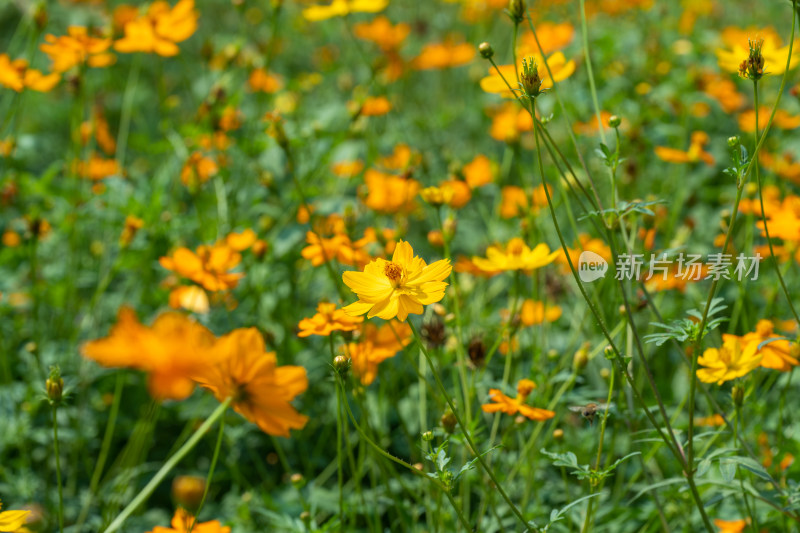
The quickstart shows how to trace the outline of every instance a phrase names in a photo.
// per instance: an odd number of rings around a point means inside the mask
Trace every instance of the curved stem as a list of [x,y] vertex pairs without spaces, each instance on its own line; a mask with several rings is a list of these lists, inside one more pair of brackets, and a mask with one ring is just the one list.
[[195,511],[193,520],[189,528],[188,533],[192,533],[192,531],[197,522],[197,519],[204,506],[211,484],[221,448],[224,433],[225,423],[225,418],[223,415],[220,420],[219,430],[217,439],[205,485],[202,497],[200,503]]
[[104,533],[112,533],[120,529],[128,518],[138,507],[144,503],[164,478],[196,445],[199,441],[208,431],[218,418],[222,416],[232,402],[232,398],[226,398],[198,429],[175,454],[168,459],[151,480],[133,499],[104,531]]

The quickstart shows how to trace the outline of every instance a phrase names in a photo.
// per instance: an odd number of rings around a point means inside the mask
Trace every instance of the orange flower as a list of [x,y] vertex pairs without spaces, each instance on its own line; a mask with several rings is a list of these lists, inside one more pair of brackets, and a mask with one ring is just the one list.
[[185,309],[192,312],[200,314],[207,314],[210,308],[208,297],[205,291],[201,288],[195,285],[188,286],[178,286],[171,291],[169,297],[169,304],[172,309]]
[[658,146],[654,149],[657,156],[664,161],[674,163],[682,163],[704,161],[708,166],[713,166],[715,161],[712,155],[702,148],[708,143],[709,137],[705,132],[699,131],[692,133],[690,146],[687,151],[683,151],[667,147]]
[[411,63],[416,70],[426,70],[451,68],[464,65],[472,61],[475,55],[475,47],[468,43],[455,43],[450,41],[441,43],[431,43],[424,46],[420,54]]
[[155,53],[163,57],[175,56],[180,52],[176,43],[183,42],[193,35],[197,28],[197,20],[199,16],[195,8],[194,0],[180,0],[171,10],[168,3],[162,0],[158,0],[150,4],[147,13],[125,23],[124,28],[125,36],[114,44],[115,50],[125,53],[141,52],[148,53]]
[[714,519],[714,525],[720,528],[718,533],[742,533],[747,526],[748,521],[744,519],[734,520],[730,520]]
[[236,287],[239,281],[244,275],[243,273],[230,273],[229,271],[237,266],[241,260],[241,255],[237,252],[224,244],[216,244],[211,246],[203,245],[197,248],[197,253],[183,247],[179,248],[170,256],[161,257],[159,261],[161,266],[197,283],[210,291],[219,291],[226,290]]
[[60,76],[57,72],[45,76],[38,70],[28,68],[28,61],[21,59],[12,61],[7,54],[0,54],[0,86],[6,87],[18,92],[22,91],[26,87],[33,90],[41,92],[47,92],[60,82]]
[[467,273],[476,276],[487,277],[492,277],[503,272],[501,269],[490,270],[484,270],[477,266],[470,258],[463,256],[459,256],[454,265],[454,270],[459,273]]
[[188,533],[190,530],[195,533],[230,533],[231,528],[226,526],[222,526],[220,522],[216,520],[201,523],[199,522],[195,523],[196,518],[183,508],[177,508],[171,522],[171,528],[158,526],[146,533]]
[[504,104],[494,108],[489,113],[492,118],[492,124],[489,132],[491,137],[499,141],[510,143],[514,143],[519,140],[521,133],[533,130],[533,121],[528,111],[521,107],[514,102],[507,102]]
[[[573,125],[573,131],[579,135],[594,135],[598,134],[600,128],[596,117],[593,117],[586,122],[575,122]],[[608,131],[611,129],[608,125],[608,119],[613,115],[609,112],[604,110],[600,112],[600,115],[604,131]]]
[[190,156],[181,169],[180,178],[183,184],[190,187],[194,187],[207,181],[218,172],[218,167],[216,163],[212,158],[205,156],[200,151],[195,151]]
[[128,246],[140,229],[144,227],[144,221],[136,216],[128,215],[125,220],[123,230],[120,239],[120,244],[123,246]]
[[457,179],[450,179],[440,183],[439,188],[448,191],[446,194],[448,198],[444,203],[455,209],[459,209],[468,203],[472,196],[470,186],[464,181]]
[[74,26],[68,26],[68,35],[57,37],[51,34],[44,36],[47,43],[40,45],[40,49],[48,55],[52,62],[52,70],[61,73],[85,63],[92,67],[105,67],[114,63],[116,57],[107,51],[111,46],[112,41],[110,38],[94,37],[90,36],[86,27]]
[[[780,109],[776,111],[773,122],[773,126],[785,130],[791,130],[800,127],[800,115],[791,115],[784,110]],[[744,132],[755,132],[755,110],[748,110],[739,114],[737,118],[740,129]],[[759,109],[759,128],[763,129],[770,117],[772,109],[762,105]]]
[[77,174],[82,177],[94,181],[98,181],[114,175],[118,175],[122,172],[118,163],[114,158],[106,159],[95,153],[92,153],[88,162],[78,161],[75,162]]
[[299,337],[307,337],[311,335],[329,336],[334,331],[355,331],[364,320],[363,316],[355,317],[348,316],[342,309],[336,309],[336,304],[320,302],[317,308],[317,314],[310,318],[305,318],[301,320],[298,326],[301,330],[298,334]]
[[420,159],[420,154],[404,143],[400,143],[394,146],[393,153],[389,156],[382,157],[379,161],[380,166],[388,170],[405,171],[410,167],[418,164]]
[[139,323],[133,310],[123,307],[119,312],[117,324],[112,328],[109,336],[103,339],[94,340],[84,344],[81,351],[84,356],[106,367],[128,367],[148,372],[148,387],[151,395],[157,399],[184,399],[192,393],[194,385],[191,377],[196,368],[212,361],[212,353],[208,350],[214,344],[214,336],[203,326],[194,322],[182,314],[170,312],[161,314],[149,328]]
[[361,173],[364,167],[364,163],[359,160],[354,160],[352,161],[340,161],[331,165],[331,171],[337,176],[341,178],[351,178]]
[[[520,42],[517,48],[517,54],[521,57],[532,55],[550,54],[552,52],[563,49],[572,41],[575,31],[574,27],[569,23],[557,23],[543,22],[535,26],[537,36],[542,49],[538,47],[533,32],[527,32],[520,37]],[[542,69],[546,70],[543,65]]]
[[473,257],[473,261],[479,268],[489,271],[501,270],[505,271],[514,270],[521,270],[529,272],[552,263],[561,252],[557,251],[551,253],[547,244],[541,243],[531,250],[521,238],[512,238],[504,248],[499,245],[488,246],[486,253],[487,258]]
[[[773,172],[779,176],[788,180],[796,184],[800,185],[800,162],[796,161],[793,155],[787,151],[781,156],[774,155],[762,150],[759,153],[759,162],[767,169]],[[765,198],[765,208],[769,213],[769,209]],[[757,207],[756,213],[760,214],[760,206]]]
[[745,102],[745,97],[737,91],[736,84],[727,77],[714,73],[706,73],[700,79],[701,90],[707,95],[717,101],[726,113],[732,113],[742,107]]
[[463,166],[462,171],[466,182],[472,189],[486,185],[492,182],[494,178],[494,169],[491,160],[485,155],[479,154],[470,162]]
[[353,31],[356,36],[362,39],[375,43],[385,52],[397,50],[409,34],[411,29],[408,24],[402,23],[393,26],[387,17],[382,15],[375,18],[370,22],[362,22],[354,25]]
[[308,246],[301,251],[301,255],[306,259],[310,260],[313,266],[319,266],[328,261],[336,260],[340,263],[361,268],[372,259],[365,249],[369,244],[375,241],[374,230],[365,232],[364,237],[353,243],[347,235],[338,232],[330,238],[325,238],[313,232],[307,232],[306,239]]
[[256,328],[240,328],[218,339],[212,348],[218,359],[218,364],[198,366],[195,378],[200,385],[210,390],[220,402],[233,397],[233,409],[255,424],[264,432],[271,435],[289,437],[291,429],[302,429],[309,418],[299,413],[289,404],[297,395],[307,390],[308,384],[305,368],[298,366],[278,366],[275,352],[265,352],[265,344],[262,336]]
[[281,89],[283,85],[283,81],[280,76],[269,72],[261,68],[257,68],[252,71],[249,77],[248,82],[250,89],[257,92],[274,93]]
[[481,407],[484,412],[491,413],[502,412],[511,415],[519,413],[528,418],[535,421],[543,421],[554,417],[555,413],[551,411],[529,406],[524,402],[536,386],[534,382],[528,379],[523,379],[518,382],[517,389],[518,394],[516,398],[510,398],[497,389],[490,389],[489,393],[492,403],[482,405]]
[[239,252],[246,250],[252,246],[258,240],[257,235],[252,229],[248,228],[240,233],[231,233],[225,237],[225,244],[232,249]]
[[797,358],[798,354],[798,345],[785,339],[775,340],[762,345],[769,339],[779,337],[774,332],[774,324],[769,320],[762,319],[757,323],[756,330],[739,337],[731,336],[739,339],[744,348],[755,347],[755,353],[762,356],[761,363],[762,367],[774,369],[785,372],[790,371],[792,367],[800,364]]
[[386,213],[407,213],[414,210],[416,206],[414,199],[418,193],[420,188],[419,182],[411,178],[383,173],[373,169],[366,170],[364,179],[368,190],[368,195],[365,201],[366,206],[376,211]]
[[559,306],[547,307],[540,301],[535,301],[527,298],[523,303],[520,313],[520,320],[523,325],[528,326],[539,324],[546,322],[553,322],[562,316],[562,310]]
[[700,426],[708,427],[721,426],[725,424],[725,421],[722,416],[718,414],[713,415],[708,417],[699,418],[695,419],[695,425]]
[[[554,82],[560,82],[571,76],[575,72],[576,66],[574,59],[567,61],[563,53],[559,51],[551,55],[547,61],[554,78],[551,78],[549,72],[544,66],[544,59],[539,55],[534,53],[531,57],[541,66],[538,70],[542,80],[541,90],[552,88]],[[507,98],[514,98],[514,94],[508,89],[518,89],[517,72],[514,65],[500,65],[497,70],[493,67],[489,69],[489,75],[480,80],[480,86],[486,92],[499,94]],[[522,58],[516,68],[521,73],[522,71]]]
[[412,341],[412,331],[409,325],[396,320],[392,320],[383,324],[380,328],[371,323],[366,324],[362,337],[358,343],[349,343],[346,349],[352,363],[352,369],[363,385],[370,385],[376,377],[379,363],[393,356]]
[[360,107],[360,114],[364,116],[378,116],[386,114],[392,109],[392,104],[387,98],[380,96],[382,97],[368,97]]

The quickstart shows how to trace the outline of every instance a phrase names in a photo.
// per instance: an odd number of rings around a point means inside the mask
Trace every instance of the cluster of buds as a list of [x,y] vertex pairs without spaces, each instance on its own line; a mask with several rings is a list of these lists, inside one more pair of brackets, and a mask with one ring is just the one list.
[[520,77],[520,84],[524,95],[528,98],[532,100],[534,99],[544,92],[542,85],[543,81],[539,74],[537,60],[531,57],[532,58],[523,58],[523,70]]
[[757,81],[763,77],[764,73],[765,60],[762,54],[762,48],[764,43],[763,39],[759,38],[754,40],[748,38],[749,50],[749,54],[747,59],[743,60],[739,67],[739,76],[753,81]]

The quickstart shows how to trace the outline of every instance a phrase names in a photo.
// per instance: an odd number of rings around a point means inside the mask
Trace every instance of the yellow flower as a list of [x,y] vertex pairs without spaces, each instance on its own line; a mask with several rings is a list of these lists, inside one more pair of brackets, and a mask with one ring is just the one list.
[[760,365],[763,355],[756,353],[757,344],[752,343],[743,347],[737,336],[725,334],[723,338],[723,346],[719,348],[709,348],[698,358],[698,363],[704,367],[697,371],[697,377],[704,383],[716,383],[720,385],[725,382],[745,375]]
[[414,257],[411,245],[404,241],[399,241],[394,251],[391,261],[379,258],[366,265],[363,272],[344,272],[343,282],[359,297],[358,301],[343,308],[348,315],[355,316],[368,313],[368,319],[375,316],[387,320],[395,317],[404,322],[409,314],[422,314],[423,306],[440,301],[443,297],[447,284],[443,280],[448,277],[452,269],[448,259],[439,260],[429,265],[419,257]]
[[[22,527],[31,511],[13,510],[0,512],[0,532],[4,533],[9,532],[14,532]],[[0,501],[0,509],[2,508],[2,504]]]
[[485,404],[481,406],[484,412],[491,413],[502,412],[511,415],[519,413],[528,418],[535,421],[543,421],[554,417],[555,413],[551,411],[530,406],[525,403],[527,398],[536,386],[534,382],[528,379],[523,379],[518,382],[517,389],[518,394],[516,398],[510,398],[497,389],[490,389],[489,394],[493,403]]
[[561,251],[556,251],[551,253],[549,247],[543,243],[539,244],[532,250],[519,238],[513,238],[506,246],[504,251],[501,246],[495,245],[488,248],[486,252],[487,258],[473,257],[474,264],[479,268],[488,272],[502,270],[519,270],[530,271],[547,265],[554,261]]
[[370,13],[376,13],[385,9],[388,4],[388,0],[334,0],[328,5],[318,5],[312,6],[303,10],[303,16],[309,21],[318,21],[340,16],[345,16],[351,13],[361,12]]
[[[785,69],[789,51],[789,45],[782,46],[782,40],[771,26],[762,29],[752,28],[744,29],[729,27],[722,31],[721,36],[724,46],[716,50],[720,68],[731,73],[738,73],[743,60],[747,59],[750,53],[748,39],[754,36],[764,40],[761,49],[761,54],[764,59],[763,74],[780,74]],[[794,69],[800,59],[800,41],[796,41],[792,53],[790,64],[790,69]]]
[[[541,80],[541,89],[545,90],[553,86],[553,81],[558,82],[565,80],[575,72],[576,66],[574,59],[567,61],[563,53],[559,51],[553,54],[547,59],[547,63],[553,75],[552,79],[544,65],[544,59],[537,55],[532,56],[536,63],[540,64],[539,73]],[[514,65],[501,65],[496,71],[493,66],[489,71],[489,76],[480,79],[480,86],[485,92],[498,93],[507,98],[514,98],[506,82],[514,89],[518,89],[517,78]],[[522,62],[517,66],[518,72],[523,73]]]
[[[756,352],[762,356],[761,366],[767,368],[779,370],[785,372],[789,371],[795,366],[799,364],[797,357],[797,344],[781,338],[774,333],[774,324],[769,320],[762,319],[757,323],[755,331],[738,338],[745,347],[755,346]],[[778,339],[766,343],[769,339]]]

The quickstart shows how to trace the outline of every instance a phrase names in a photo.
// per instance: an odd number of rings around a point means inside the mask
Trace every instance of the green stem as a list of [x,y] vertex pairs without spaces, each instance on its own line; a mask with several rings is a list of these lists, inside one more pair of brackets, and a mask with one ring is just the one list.
[[196,445],[212,426],[225,412],[232,402],[232,398],[226,398],[198,429],[174,455],[169,458],[150,481],[133,499],[125,508],[104,531],[104,533],[112,533],[119,530],[125,523],[128,518],[139,506],[143,504],[166,476]]
[[513,513],[526,529],[530,527],[522,514],[502,487],[492,469],[486,462],[474,443],[468,428],[463,422],[450,396],[441,380],[434,364],[413,322],[408,321],[420,349],[425,356],[439,390],[443,395],[466,439],[469,447],[483,469],[491,479],[500,495],[506,502]]
[[54,449],[56,465],[57,484],[59,504],[58,507],[58,515],[59,531],[63,533],[64,528],[63,511],[63,495],[61,469],[58,433],[58,429],[57,412],[58,408],[56,404],[53,404],[53,423],[54,445]]
[[197,522],[198,517],[205,504],[210,487],[212,482],[215,469],[219,456],[223,439],[225,424],[225,418],[223,415],[220,420],[219,430],[213,455],[211,464],[209,468],[203,493],[200,503],[195,511],[193,520],[189,528],[188,533],[191,533]]
[[605,145],[606,141],[603,126],[601,118],[599,102],[596,89],[591,60],[589,52],[587,22],[585,8],[585,0],[580,0],[581,18],[581,28],[582,32],[583,48],[589,80],[591,93],[596,117],[598,124],[601,140]]
[[[609,409],[613,394],[614,388],[615,369],[612,367],[609,378],[609,386],[607,400],[605,409],[601,423],[601,428],[594,471],[599,473],[601,465],[601,460]],[[594,503],[594,498],[589,500],[588,508],[582,531],[586,533],[589,531],[592,523],[593,513],[595,508]],[[592,481],[590,493],[594,494],[597,488],[596,482]]]

